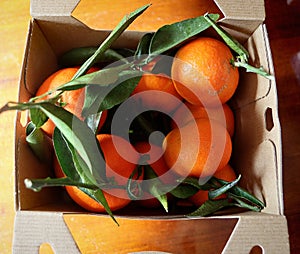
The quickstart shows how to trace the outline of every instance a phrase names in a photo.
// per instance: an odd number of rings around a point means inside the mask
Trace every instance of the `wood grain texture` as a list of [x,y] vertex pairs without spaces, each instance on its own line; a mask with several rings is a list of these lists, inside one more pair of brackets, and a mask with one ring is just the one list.
[[[296,0],[266,0],[266,22],[269,35],[276,76],[279,102],[279,113],[282,130],[283,154],[283,165],[285,213],[288,219],[291,247],[291,254],[300,253],[300,233],[299,229],[300,225],[300,187],[300,136],[299,132],[300,114],[300,23],[299,15],[300,11],[300,3]],[[18,92],[18,82],[22,61],[29,18],[29,0],[0,0],[0,36],[1,40],[0,49],[0,106],[10,100],[16,100]],[[0,115],[0,138],[1,142],[0,167],[1,176],[0,181],[0,253],[6,254],[11,252],[14,216],[14,155],[14,124],[15,112],[9,112]],[[81,7],[75,10],[74,15],[88,20],[90,26],[109,29],[113,28],[123,14],[141,5],[141,1],[120,1],[97,1],[87,0],[81,3]],[[203,13],[200,5],[204,1],[176,1],[168,0],[166,1],[152,1],[157,7],[157,12],[164,10],[165,16],[150,16],[148,22],[136,23],[129,28],[135,30],[153,30],[163,24],[177,21],[183,18],[192,17]],[[103,6],[108,6],[104,10]]]

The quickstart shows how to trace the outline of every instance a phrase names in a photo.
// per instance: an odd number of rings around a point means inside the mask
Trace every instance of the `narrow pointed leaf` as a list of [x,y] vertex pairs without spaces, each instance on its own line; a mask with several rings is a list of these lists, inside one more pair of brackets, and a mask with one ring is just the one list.
[[122,65],[116,66],[112,66],[109,68],[107,68],[87,74],[84,75],[74,79],[56,88],[57,90],[62,91],[74,90],[85,87],[85,86],[90,85],[96,85],[105,87],[117,81],[119,76],[119,73],[123,70],[127,69],[131,64],[124,64]]
[[[202,16],[197,17],[189,19],[171,24],[172,25],[166,25],[162,27],[156,31],[152,38],[151,43],[149,50],[149,55],[156,55],[161,54],[169,50],[183,42],[188,39],[196,35],[210,27],[212,25]],[[219,14],[209,14],[210,18],[215,21],[219,18]]]
[[249,54],[247,50],[234,38],[227,32],[214,21],[210,16],[210,15],[207,14],[203,16],[207,21],[216,31],[222,38],[229,47],[238,54],[243,62],[247,62],[249,57]]
[[[265,204],[253,195],[249,193],[249,192],[238,186],[234,186],[234,187],[230,189],[229,193],[232,193],[234,195],[244,199],[253,204],[257,205],[259,207],[264,208],[265,206]],[[225,184],[229,183],[228,182],[224,180],[218,179],[217,179],[220,183]]]
[[97,183],[102,181],[106,178],[105,173],[105,164],[104,160],[101,155],[99,145],[92,130],[83,122],[75,116],[69,112],[62,108],[49,103],[40,103],[39,106],[42,111],[53,121],[56,126],[62,133],[68,142],[74,147],[87,166],[88,170],[85,174],[89,179],[91,183],[97,185]]
[[80,183],[77,186],[88,195],[95,200],[101,204],[102,204],[106,211],[113,219],[116,223],[116,221],[114,217],[105,197],[102,192],[101,187],[105,187],[105,183],[101,184],[94,185],[94,184],[90,182],[90,178],[86,174],[87,170],[86,169],[86,164],[78,154],[76,149],[66,140],[61,132],[57,128],[55,129],[54,144],[56,149],[57,156],[62,167],[65,173],[70,180],[70,183],[67,185],[75,185],[74,182]]
[[95,63],[96,59],[104,53],[107,49],[111,47],[112,43],[122,34],[131,23],[147,9],[150,5],[151,4],[148,4],[136,10],[128,15],[125,16],[116,27],[109,35],[99,47],[96,51],[80,68],[74,76],[73,79],[77,78],[81,76]]
[[151,194],[156,198],[157,198],[167,213],[168,211],[168,202],[166,193],[164,193],[164,185],[160,180],[157,175],[154,171],[150,165],[146,165],[145,167],[144,165],[144,178],[145,180],[149,180],[145,186],[144,185],[145,190]]
[[239,197],[231,193],[228,193],[228,197],[234,200],[235,202],[234,201],[235,206],[236,206],[250,210],[257,212],[260,212],[263,208],[256,205],[250,204],[252,203],[248,203],[244,201],[242,201],[244,200],[240,198],[242,197]]
[[[75,48],[70,50],[62,55],[59,59],[59,65],[62,67],[76,66],[80,66],[90,57],[96,52],[98,48],[96,47],[78,47],[80,48]],[[95,59],[95,63],[109,62],[122,61],[127,62],[123,55],[120,54],[116,51],[112,49],[107,49],[102,55],[98,55]]]
[[102,190],[100,189],[93,190],[93,189],[82,188],[80,187],[79,189],[86,193],[88,195],[96,201],[103,205],[106,211],[117,225],[119,226],[119,224],[113,214],[109,206]]
[[49,162],[52,158],[52,153],[51,144],[50,140],[46,135],[41,129],[36,127],[32,122],[29,122],[26,127],[26,140],[28,144],[40,161],[45,162]]
[[210,215],[226,207],[229,207],[233,205],[233,204],[228,201],[227,199],[221,199],[219,200],[208,200],[199,207],[198,209],[191,213],[186,216],[189,217],[195,217],[199,216],[202,217]]
[[100,121],[101,121],[101,117],[103,117],[102,115],[103,111],[101,111],[95,114],[92,114],[88,115],[85,119],[85,121],[88,126],[93,132],[93,133],[97,134]]
[[82,115],[86,117],[97,113],[113,107],[121,103],[127,99],[132,93],[132,92],[138,83],[141,77],[142,73],[138,71],[130,71],[119,74],[119,79],[113,84],[105,87],[93,85],[87,86],[85,92],[85,101],[83,109]]
[[239,175],[239,177],[233,181],[226,184],[225,184],[219,188],[215,189],[209,191],[208,195],[209,199],[214,199],[221,195],[225,193],[229,190],[235,186],[236,186],[239,181],[241,177],[241,175]]
[[192,186],[197,188],[199,190],[209,190],[213,188],[214,187],[216,187],[209,182],[206,183],[202,185],[199,184],[199,179],[197,178],[192,177],[188,177],[182,180],[180,180],[181,183],[188,184]]
[[143,194],[143,191],[141,187],[141,183],[139,180],[143,172],[143,167],[139,165],[133,170],[133,171],[129,177],[127,183],[126,187],[127,193],[130,199],[134,200],[138,200]]
[[74,164],[71,148],[68,141],[66,140],[61,131],[57,128],[55,128],[53,134],[53,143],[56,155],[59,163],[64,174],[69,178],[74,181],[80,182],[84,182],[81,178],[81,177]]
[[193,186],[184,184],[180,184],[170,191],[171,194],[176,197],[181,199],[185,199],[190,197],[197,193],[199,190],[199,189]]
[[31,108],[29,112],[30,112],[30,118],[32,123],[38,128],[40,128],[48,119],[48,118],[40,109],[36,108]]
[[146,33],[140,40],[135,53],[135,56],[138,60],[142,54],[143,55],[148,54],[149,50],[149,48],[153,34],[154,33]]

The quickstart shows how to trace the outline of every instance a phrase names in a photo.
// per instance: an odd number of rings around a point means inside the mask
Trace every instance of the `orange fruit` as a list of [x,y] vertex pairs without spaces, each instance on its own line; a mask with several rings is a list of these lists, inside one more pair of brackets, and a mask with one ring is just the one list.
[[226,128],[216,121],[203,118],[199,118],[192,121],[182,127],[174,129],[168,133],[163,142],[164,154],[164,158],[169,168],[179,175],[184,177],[189,176],[198,177],[205,177],[213,175],[218,170],[224,167],[228,162],[230,158],[232,150],[232,144],[230,136]]
[[[106,162],[106,174],[108,179],[113,178],[115,182],[119,185],[126,185],[128,179],[135,168],[139,158],[138,154],[130,153],[127,158],[123,158],[120,154],[122,154],[130,149],[134,149],[129,142],[122,138],[117,136],[113,136],[109,134],[98,134],[97,137]],[[70,197],[79,205],[89,211],[96,212],[105,212],[104,207],[99,203],[83,192],[75,186],[66,186],[66,189]],[[111,210],[115,211],[124,207],[129,204],[131,200],[130,200],[125,189],[117,188],[110,189],[103,189],[103,192],[106,199]],[[54,164],[55,173],[57,177],[65,177],[56,158]],[[116,149],[115,144],[118,144]],[[121,153],[118,152],[120,148]]]
[[155,66],[157,62],[161,59],[161,56],[158,56],[156,57],[148,63],[146,65],[142,66],[142,70],[146,72],[151,72]]
[[[39,96],[45,94],[45,93],[54,89],[70,81],[73,77],[79,68],[80,67],[71,67],[69,68],[64,68],[59,70],[55,72],[46,79],[38,89],[35,96]],[[61,102],[66,103],[64,108],[72,113],[81,119],[82,119],[81,114],[84,102],[84,88],[79,89],[70,91],[66,91],[62,94],[61,98]],[[55,128],[55,124],[49,119],[42,127],[46,134],[51,137]],[[87,72],[90,73],[99,70],[98,68],[93,67]],[[43,100],[51,98],[54,95],[49,95],[42,98]]]
[[[149,155],[149,159],[148,162],[151,167],[157,175],[158,177],[163,183],[168,184],[175,184],[176,180],[176,176],[171,172],[168,172],[169,168],[165,162],[162,155],[163,155],[163,150],[162,148],[158,146],[145,141],[143,141],[135,144],[134,146],[137,151],[138,152],[142,155]],[[160,202],[150,194],[148,193],[144,193],[143,197],[139,200],[138,199],[138,204],[144,207],[150,207],[154,208],[159,207],[161,206]]]
[[[218,171],[214,174],[214,177],[230,182],[235,180],[236,178],[236,174],[232,167],[228,164],[225,167]],[[199,190],[198,192],[188,199],[193,203],[193,204],[197,206],[201,206],[204,202],[208,200],[208,191],[203,190]],[[224,194],[220,196],[216,199],[226,198],[226,194]]]
[[176,108],[181,102],[181,98],[174,87],[173,82],[171,78],[164,74],[155,74],[147,73],[143,74],[139,82],[131,95],[135,95],[135,100],[140,101],[145,108],[149,110],[155,110],[166,113],[170,112]]
[[178,93],[186,100],[192,104],[207,106],[216,106],[227,102],[233,95],[237,87],[239,79],[239,74],[238,69],[231,64],[231,61],[234,60],[233,56],[227,45],[220,41],[212,38],[202,37],[191,41],[181,47],[177,52],[173,61],[171,69],[171,76],[174,82],[175,87]]
[[[232,138],[234,131],[235,124],[234,121],[234,116],[233,112],[230,107],[226,103],[221,105],[221,107],[207,108],[204,107],[200,105],[194,105],[187,102],[186,102],[180,106],[175,112],[172,118],[173,120],[172,125],[174,129],[176,122],[179,127],[180,127],[184,125],[194,118],[196,119],[199,118],[207,118],[215,120],[224,125]],[[189,111],[190,110],[191,114],[185,114],[186,110],[185,105]]]
[[175,176],[172,173],[167,175],[164,178],[163,175],[166,174],[169,170],[169,168],[165,162],[163,156],[163,151],[164,153],[163,148],[145,141],[142,141],[137,143],[134,146],[137,151],[138,152],[143,155],[149,155],[149,160],[148,162],[154,171],[160,178],[164,183],[171,183],[173,179],[174,180]]

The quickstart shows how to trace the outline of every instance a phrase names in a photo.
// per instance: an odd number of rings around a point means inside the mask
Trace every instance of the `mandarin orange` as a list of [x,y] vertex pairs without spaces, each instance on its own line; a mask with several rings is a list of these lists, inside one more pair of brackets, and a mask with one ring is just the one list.
[[[40,96],[68,82],[71,80],[79,68],[80,67],[71,67],[65,68],[59,70],[55,72],[46,79],[38,89],[35,96]],[[61,98],[61,102],[66,103],[64,108],[72,113],[81,119],[82,119],[81,114],[84,102],[84,88],[75,90],[63,92]],[[51,137],[55,128],[55,124],[49,119],[41,128],[47,135]],[[98,68],[93,67],[87,72],[90,73],[99,70]],[[41,99],[49,99],[52,95],[47,95]]]
[[[117,136],[113,136],[109,134],[101,134],[96,135],[103,153],[106,164],[106,174],[108,179],[112,179],[116,184],[125,186],[129,177],[135,168],[138,162],[139,158],[138,154],[130,153],[127,158],[122,157],[118,151],[118,149],[125,151],[128,151],[128,149],[134,149],[129,142],[122,138]],[[79,205],[89,211],[96,212],[105,212],[105,208],[99,203],[82,191],[75,186],[66,186],[66,189],[70,197]],[[124,207],[130,203],[130,199],[127,194],[126,189],[118,188],[113,188],[109,189],[103,189],[103,192],[106,199],[111,210],[115,211]],[[54,164],[55,173],[57,177],[64,177],[64,174],[56,158]]]
[[156,74],[146,73],[142,75],[142,76],[138,84],[131,95],[135,95],[135,99],[141,102],[142,106],[149,110],[155,110],[167,113],[175,110],[177,106],[181,103],[181,96],[177,92],[175,88],[171,78],[164,74]]
[[220,106],[220,104],[226,103],[233,95],[237,87],[239,79],[239,74],[238,69],[231,64],[234,59],[232,54],[228,46],[222,42],[216,39],[205,37],[201,37],[191,41],[184,45],[178,50],[172,63],[171,74],[177,92],[186,100],[192,104],[207,106]]
[[[228,104],[222,104],[221,107],[207,108],[204,107],[200,105],[194,105],[187,102],[186,102],[180,106],[175,112],[172,118],[173,120],[172,125],[174,129],[175,126],[175,122],[180,127],[188,123],[193,118],[197,119],[198,118],[207,118],[215,120],[225,126],[231,137],[233,136],[234,132],[235,123],[234,120],[234,114]],[[185,105],[189,111],[190,110],[191,114],[186,114],[185,111]]]
[[164,158],[169,168],[179,175],[184,177],[189,176],[198,177],[205,177],[213,175],[218,170],[224,167],[228,162],[231,156],[232,148],[232,144],[230,136],[226,128],[216,121],[203,118],[199,118],[192,121],[182,127],[174,129],[168,133],[163,142],[164,154]]

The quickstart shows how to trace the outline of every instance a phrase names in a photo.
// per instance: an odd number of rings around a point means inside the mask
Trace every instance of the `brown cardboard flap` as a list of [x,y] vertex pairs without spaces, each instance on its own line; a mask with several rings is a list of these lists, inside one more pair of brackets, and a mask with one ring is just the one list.
[[[262,21],[265,19],[264,2],[263,0],[215,0],[214,1],[219,7],[223,12],[228,19],[232,19],[249,20],[254,19]],[[31,16],[34,18],[40,17],[39,18],[50,16],[70,16],[73,11],[76,7],[79,4],[80,0],[66,0],[62,1],[56,0],[51,1],[37,0],[31,0],[30,8]]]
[[[261,214],[259,217],[252,213],[248,213],[250,216],[245,215],[240,217],[238,222],[235,228],[222,253],[231,254],[240,253],[238,254],[261,253],[284,254],[289,254],[289,240],[287,228],[287,223],[285,217],[276,215],[272,216]],[[257,252],[251,251],[256,245],[261,251]]]
[[58,0],[47,1],[43,0],[31,0],[30,3],[30,12],[32,17],[35,18],[42,19],[46,17],[70,17],[72,12],[75,8],[79,2],[81,0],[66,0],[62,1]]
[[39,253],[39,249],[42,244],[47,243],[52,247],[55,253],[60,254],[69,253],[80,254],[80,253],[67,227],[64,222],[63,217],[61,213],[46,212],[40,213],[30,212],[21,212],[17,212],[15,219],[15,225],[13,247],[13,254],[28,254]]
[[265,12],[264,1],[262,0],[232,0],[234,1],[226,0],[215,0],[215,2],[223,12],[226,18],[226,19],[247,20],[252,20],[254,19],[262,21],[265,19]]
[[41,244],[48,243],[57,254],[72,253],[121,253],[150,252],[157,253],[161,252],[174,253],[222,253],[229,254],[234,253],[249,254],[252,248],[257,246],[263,251],[259,253],[285,254],[289,253],[288,235],[285,217],[248,212],[241,216],[237,215],[220,218],[214,217],[203,219],[167,219],[163,220],[118,218],[119,226],[114,223],[109,216],[85,214],[67,214],[59,213],[19,211],[16,215],[15,226],[15,236],[13,244],[14,254],[38,253]]
[[[224,17],[221,21],[221,24],[234,36],[243,43],[264,20],[265,16],[264,5],[264,1],[260,0],[242,0],[236,1],[230,0],[216,0],[214,1],[224,15]],[[66,23],[79,25],[84,25],[84,23],[72,16],[72,13],[76,8],[80,1],[80,0],[51,1],[35,0],[31,0],[31,15],[34,19],[48,21],[54,21],[58,23]]]

